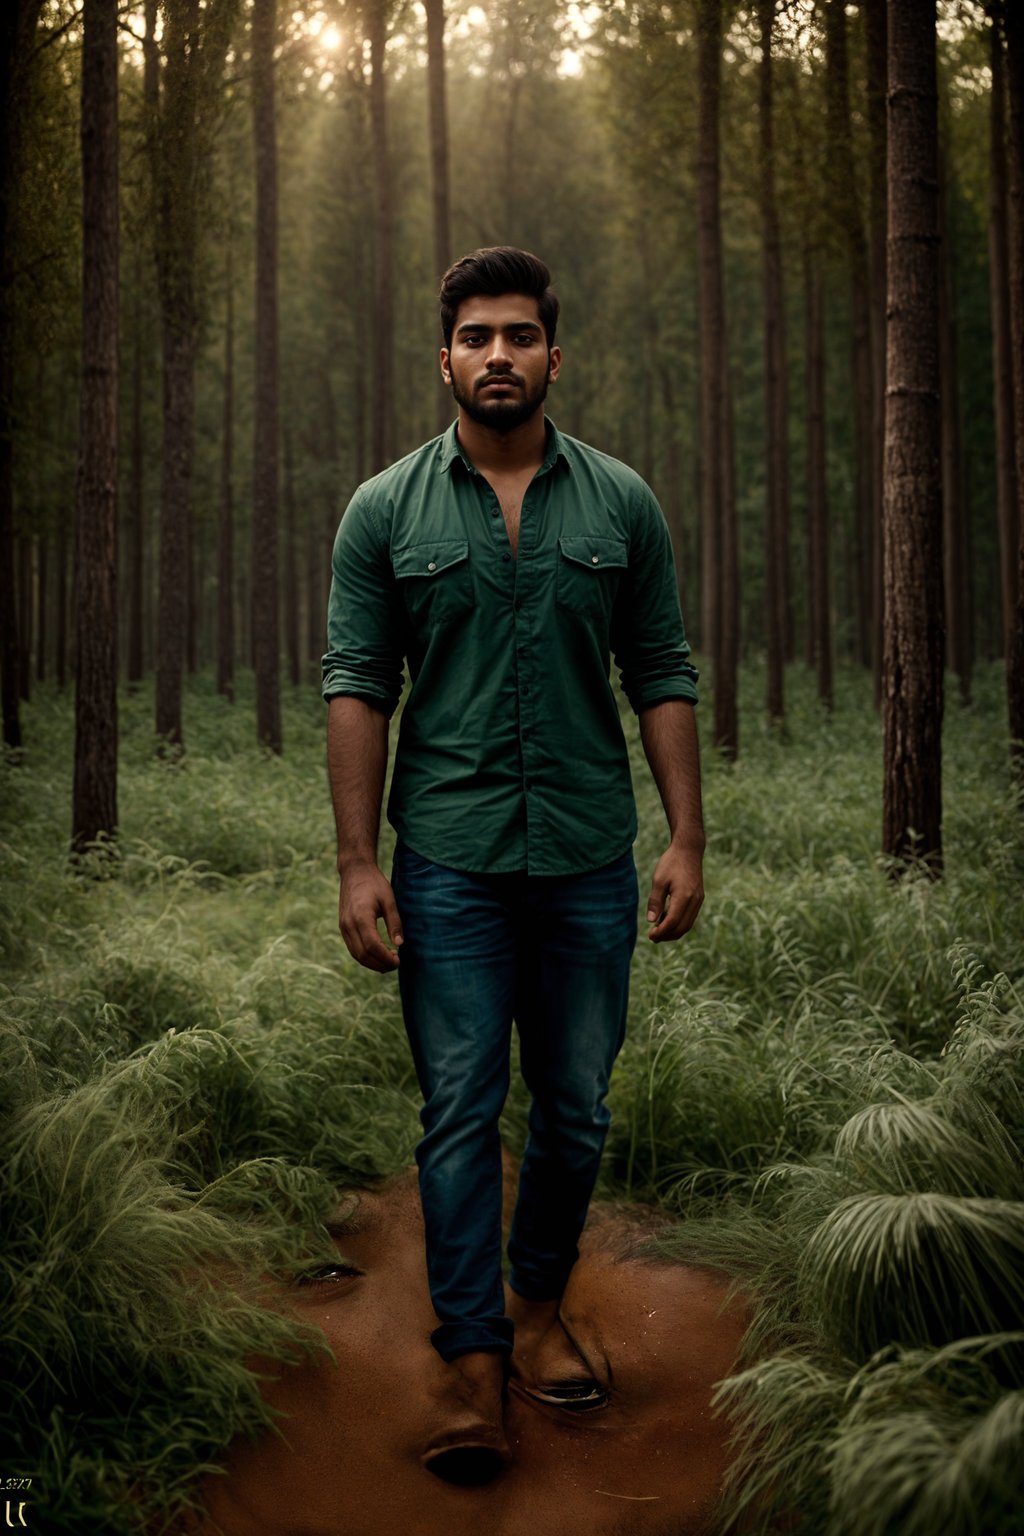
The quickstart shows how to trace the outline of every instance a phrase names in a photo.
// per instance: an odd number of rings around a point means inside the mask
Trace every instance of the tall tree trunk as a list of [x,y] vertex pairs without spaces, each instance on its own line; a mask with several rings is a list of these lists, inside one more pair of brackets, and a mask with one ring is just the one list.
[[27,703],[31,698],[31,671],[33,624],[33,578],[32,539],[30,534],[24,533],[18,537],[18,645],[19,689],[21,700]]
[[862,0],[867,36],[867,110],[869,133],[869,245],[870,277],[869,314],[872,371],[871,552],[870,645],[876,704],[881,703],[882,611],[882,537],[883,451],[885,422],[886,331],[886,203],[887,199],[886,34],[886,0]]
[[1024,772],[1024,17],[1019,6],[1007,5],[1004,12],[1007,47],[1007,77],[1009,88],[1009,150],[1010,194],[1008,230],[1008,283],[1010,298],[1013,388],[1013,422],[1017,484],[1018,564],[1014,627],[1008,659],[1008,688],[1011,749],[1018,765]]
[[253,654],[256,679],[257,740],[278,754],[282,747],[279,675],[278,548],[278,329],[277,274],[278,224],[274,60],[276,33],[276,0],[254,0],[252,19],[253,104],[256,178],[256,374],[254,435],[253,507],[251,536]]
[[824,294],[819,252],[807,244],[804,255],[807,457],[807,504],[809,587],[809,629],[811,661],[816,671],[818,699],[831,712],[834,702],[831,621],[831,563],[826,458],[825,391]]
[[56,611],[55,636],[55,672],[58,689],[62,692],[66,688],[68,659],[67,652],[68,606],[68,541],[66,524],[62,517],[59,528],[57,543],[57,573],[55,607]]
[[301,679],[299,589],[298,577],[297,524],[294,459],[291,428],[286,426],[284,437],[284,495],[285,513],[284,584],[283,600],[285,637],[285,649],[288,660],[289,679],[293,687],[298,687]]
[[732,592],[723,575],[724,540],[727,534],[723,489],[725,333],[720,204],[720,131],[719,127],[722,21],[719,0],[699,0],[697,12],[699,101],[698,150],[698,189],[701,406],[701,452],[703,567],[702,643],[713,659],[715,710],[713,742],[728,756],[736,756],[738,744],[737,698],[735,668],[729,665],[736,652],[737,614],[730,611]]
[[369,0],[367,16],[371,66],[370,101],[372,152],[374,171],[374,281],[372,363],[372,472],[378,472],[387,466],[394,456],[393,313],[393,198],[388,137],[385,56],[387,29],[387,0]]
[[789,643],[788,582],[788,414],[786,373],[784,296],[779,227],[775,188],[772,61],[771,50],[776,0],[758,0],[761,58],[759,74],[760,90],[760,184],[762,227],[766,433],[765,610],[767,665],[767,707],[770,718],[780,722],[784,715],[784,667]]
[[[444,36],[445,28],[444,0],[424,0],[427,31],[427,66],[430,128],[433,241],[435,275],[438,283],[451,261],[450,179]],[[437,425],[439,433],[445,429],[453,415],[451,395],[437,370]]]
[[875,452],[869,300],[869,276],[867,243],[860,212],[850,108],[849,77],[845,0],[827,0],[825,12],[826,34],[827,116],[829,159],[827,170],[833,216],[844,247],[849,284],[851,319],[851,378],[854,420],[854,460],[857,599],[856,616],[859,655],[864,665],[872,665],[873,467]]
[[72,821],[72,848],[81,851],[101,836],[114,836],[117,826],[117,446],[118,368],[118,203],[117,0],[85,0],[82,69],[83,287],[82,372],[76,540],[77,604],[75,751]]
[[48,609],[48,591],[49,541],[47,533],[41,532],[37,542],[36,602],[37,622],[36,647],[36,680],[41,683],[45,681],[46,672]]
[[129,498],[129,564],[127,678],[129,685],[136,686],[141,682],[144,671],[144,584],[145,538],[143,402],[143,328],[141,255],[137,250],[134,277],[136,293],[133,347]]
[[942,560],[942,505],[938,333],[939,296],[935,0],[901,0],[889,10],[888,59],[888,158],[889,202],[887,376],[884,527],[885,635],[883,686],[885,741],[883,819],[883,850],[900,861],[919,856],[935,876],[942,872],[941,730],[943,709]]
[[36,29],[42,0],[10,0],[0,8],[0,235],[0,705],[4,743],[16,750],[22,743],[19,698],[20,689],[17,622],[13,482],[14,348],[16,320],[14,285],[16,255],[15,200],[23,161],[26,88],[33,74]]
[[720,620],[715,678],[715,713],[716,739],[727,758],[735,760],[739,750],[738,711],[738,671],[740,640],[739,615],[739,540],[735,462],[735,425],[732,382],[728,366],[726,339],[723,335],[722,381],[721,478],[721,546]]
[[233,231],[229,226],[227,257],[223,411],[221,453],[221,486],[218,554],[217,690],[230,701],[234,700],[235,627],[234,622],[234,488],[233,484],[234,404],[234,303],[232,245]]
[[188,626],[189,556],[194,441],[195,273],[196,233],[195,152],[196,78],[199,18],[199,0],[174,0],[165,13],[166,61],[157,148],[157,267],[161,306],[163,397],[163,428],[156,651],[155,722],[160,751],[178,752],[183,747],[182,690]]
[[993,381],[996,432],[998,529],[1000,560],[1001,634],[1003,656],[1010,658],[1016,606],[1019,537],[1017,503],[1017,464],[1014,437],[1014,396],[1009,288],[1008,195],[1005,136],[1006,120],[1004,45],[1000,24],[994,18],[990,29],[992,86],[991,90],[989,216],[990,294],[994,376]]
[[946,632],[946,664],[957,676],[961,701],[965,706],[971,703],[972,653],[970,591],[971,550],[962,486],[961,436],[956,331],[955,292],[952,245],[949,234],[948,183],[945,173],[945,159],[940,149],[939,164],[940,277],[939,286],[939,355],[940,363],[943,532],[943,566]]

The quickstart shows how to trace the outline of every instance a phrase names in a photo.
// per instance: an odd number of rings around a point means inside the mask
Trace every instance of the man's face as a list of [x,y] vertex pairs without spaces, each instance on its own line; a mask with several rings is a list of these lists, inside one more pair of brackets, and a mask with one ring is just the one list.
[[724,1279],[683,1265],[615,1260],[599,1250],[588,1253],[584,1236],[583,1251],[570,1276],[556,1321],[522,1362],[511,1382],[506,1424],[513,1459],[503,1489],[523,1533],[547,1531],[546,1512],[554,1507],[572,1511],[572,1530],[630,1536],[699,1536],[710,1529],[729,1458],[727,1422],[711,1409],[716,1384],[733,1370],[749,1316],[744,1303],[730,1300]]
[[265,1432],[255,1441],[239,1438],[228,1449],[221,1474],[208,1478],[202,1490],[207,1517],[201,1536],[464,1536],[481,1536],[489,1488],[455,1486],[426,1470],[430,1452],[466,1421],[467,1411],[458,1394],[458,1378],[435,1351],[429,1337],[437,1323],[428,1290],[418,1190],[414,1177],[354,1197],[352,1214],[334,1230],[338,1261],[310,1271],[281,1292],[279,1303],[323,1331],[332,1354],[319,1353],[291,1367],[268,1361],[251,1361],[264,1375],[263,1396],[281,1415],[277,1432]]
[[558,375],[562,355],[557,347],[549,350],[536,299],[514,294],[495,296],[479,296],[465,300],[458,309],[450,348],[440,350],[441,371],[463,413],[476,423],[506,433],[526,422],[541,408],[549,385]]

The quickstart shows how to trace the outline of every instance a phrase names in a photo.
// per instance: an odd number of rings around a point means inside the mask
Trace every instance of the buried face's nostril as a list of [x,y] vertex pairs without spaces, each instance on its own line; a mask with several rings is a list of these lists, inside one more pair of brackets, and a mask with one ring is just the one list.
[[440,1450],[425,1460],[424,1465],[428,1471],[445,1481],[456,1486],[475,1487],[483,1486],[498,1476],[505,1464],[505,1457],[494,1447],[479,1445],[466,1445]]

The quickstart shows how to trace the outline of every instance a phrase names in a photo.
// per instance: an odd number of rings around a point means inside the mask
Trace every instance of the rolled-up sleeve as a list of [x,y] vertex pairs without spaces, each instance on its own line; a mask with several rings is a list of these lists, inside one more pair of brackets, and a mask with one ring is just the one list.
[[322,659],[322,693],[325,700],[338,695],[358,697],[390,716],[397,706],[402,691],[405,630],[404,612],[385,540],[361,489],[355,494],[342,519],[334,542],[328,616],[327,650]]
[[634,713],[674,697],[697,703],[698,670],[689,662],[690,648],[685,637],[678,596],[671,539],[663,514],[650,489],[642,485],[634,497],[632,534],[627,578],[622,584],[613,617],[611,642],[623,689]]

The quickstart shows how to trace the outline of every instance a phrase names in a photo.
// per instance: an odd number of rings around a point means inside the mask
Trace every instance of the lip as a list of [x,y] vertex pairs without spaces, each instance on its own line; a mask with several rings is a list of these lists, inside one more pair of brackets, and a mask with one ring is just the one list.
[[480,391],[495,390],[504,391],[519,387],[518,382],[510,379],[494,379],[484,381],[479,387]]

